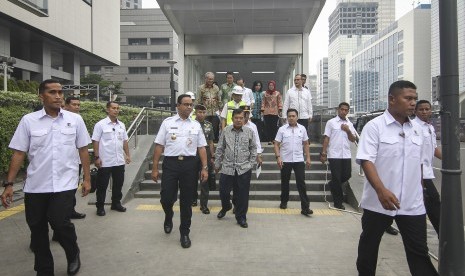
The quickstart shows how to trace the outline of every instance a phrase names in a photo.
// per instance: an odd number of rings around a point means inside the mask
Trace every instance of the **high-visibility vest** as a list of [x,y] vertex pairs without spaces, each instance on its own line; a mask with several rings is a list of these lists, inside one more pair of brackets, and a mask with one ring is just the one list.
[[[229,125],[233,123],[232,116],[233,110],[238,108],[238,107],[236,108],[236,103],[233,99],[232,101],[229,101],[227,105],[227,116],[226,125]],[[239,107],[241,106],[245,106],[246,104],[245,102],[241,100],[239,103]]]
[[190,115],[190,117],[193,121],[194,120],[196,119],[196,113],[195,115],[196,110],[194,108]]

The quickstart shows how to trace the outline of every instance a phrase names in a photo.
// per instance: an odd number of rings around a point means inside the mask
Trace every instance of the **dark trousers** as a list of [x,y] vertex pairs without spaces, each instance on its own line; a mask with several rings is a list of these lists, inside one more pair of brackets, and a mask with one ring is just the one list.
[[403,215],[398,215],[394,217],[367,210],[364,210],[362,218],[362,231],[359,242],[358,250],[357,267],[360,276],[371,276],[376,274],[376,269],[380,242],[386,228],[395,220],[399,228],[402,238],[410,272],[414,276],[430,276],[438,274],[429,257],[428,252],[426,230],[426,215],[409,216]]
[[305,128],[307,132],[307,133],[309,136],[310,137],[308,129],[308,119],[298,119],[297,123],[303,125]]
[[[210,187],[214,187],[216,181],[213,166],[210,161],[211,159],[210,155],[211,154],[207,154],[208,164],[208,180],[203,182],[200,182],[200,206],[205,207],[209,206],[208,205],[208,199],[209,195]],[[199,197],[198,194],[198,189],[199,177],[202,170],[202,165],[199,157],[196,158],[198,158],[197,163],[197,170],[198,172],[196,176],[196,180],[194,184],[193,202],[196,202]],[[208,153],[210,149],[206,148],[207,152]]]
[[283,162],[283,167],[281,170],[281,203],[287,204],[289,200],[289,184],[292,170],[294,170],[296,180],[296,184],[299,194],[301,201],[301,207],[303,211],[309,208],[309,201],[306,190],[305,177],[305,162]]
[[439,235],[440,215],[440,206],[441,208],[440,196],[432,180],[433,179],[423,179],[424,187],[424,201],[426,210],[428,217],[434,228],[437,234]]
[[221,174],[220,179],[220,196],[223,209],[229,209],[231,206],[231,190],[233,190],[234,197],[235,201],[235,216],[237,221],[239,222],[247,219],[246,216],[248,209],[250,183],[252,170],[250,170],[239,176],[236,171],[234,176],[231,175]]
[[67,218],[73,207],[72,207],[75,190],[53,193],[25,193],[24,199],[26,220],[31,232],[31,245],[34,250],[35,258],[34,270],[37,271],[37,275],[54,275],[54,263],[50,248],[48,230],[48,222],[56,234],[58,235],[60,244],[64,250],[68,261],[70,261],[75,257],[79,250],[77,243],[77,239],[74,224]]
[[171,220],[174,214],[173,209],[173,205],[177,200],[178,188],[180,192],[180,215],[181,223],[179,228],[181,235],[188,235],[190,231],[192,212],[192,200],[194,189],[194,184],[198,176],[197,161],[197,157],[193,156],[191,157],[184,157],[184,160],[178,160],[177,157],[165,157],[163,161],[162,168],[163,171],[161,180],[160,201],[165,213],[165,220]]
[[106,191],[109,183],[110,175],[113,181],[112,184],[112,205],[120,204],[122,197],[122,188],[124,181],[125,165],[121,165],[119,166],[107,167],[103,167],[99,168],[97,176],[96,204],[97,208],[103,208],[105,203]]
[[278,129],[278,124],[279,116],[277,115],[264,115],[264,119],[265,129],[268,143],[269,142],[273,142],[276,137],[276,136]]
[[218,141],[219,137],[220,121],[219,117],[215,115],[216,116],[206,116],[205,119],[211,123],[212,123],[213,127],[214,137],[214,141]]
[[329,158],[328,160],[331,173],[331,180],[329,184],[333,198],[334,204],[338,205],[343,203],[343,196],[342,183],[348,181],[351,177],[351,159],[341,159]]
[[263,121],[260,119],[252,118],[252,122],[256,125],[259,136],[260,141],[266,141],[266,136],[264,132],[264,121]]

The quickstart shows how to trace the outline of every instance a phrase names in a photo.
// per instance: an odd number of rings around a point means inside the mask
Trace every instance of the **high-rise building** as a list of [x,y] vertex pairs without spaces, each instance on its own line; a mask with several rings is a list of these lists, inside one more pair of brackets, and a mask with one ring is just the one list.
[[347,62],[346,86],[349,90],[350,103],[355,113],[362,113],[375,111],[387,108],[388,98],[388,89],[391,83],[398,80],[409,80],[416,84],[419,99],[431,100],[431,82],[430,71],[431,63],[430,59],[431,51],[431,4],[421,4],[385,29],[375,35],[356,50],[345,56]]
[[317,85],[315,103],[318,106],[323,106],[328,107],[328,58],[326,57],[322,59],[321,58],[318,62],[317,75]]
[[[459,90],[461,102],[461,117],[465,117],[465,47],[465,1],[457,1],[457,11],[458,43],[459,67]],[[440,35],[439,26],[439,5],[438,0],[432,0],[431,3],[431,77],[440,76],[440,48],[439,33]]]
[[80,66],[93,65],[99,66],[108,65],[118,65],[120,60],[119,53],[119,7],[115,1],[67,1],[66,6],[60,1],[43,0],[39,1],[31,1],[19,0],[17,1],[0,1],[0,56],[16,58],[16,62],[11,77],[22,80],[31,80],[40,82],[45,79],[54,78],[59,80],[64,84],[80,84]]
[[120,0],[120,5],[121,9],[141,9],[142,7],[142,0]]
[[352,51],[361,45],[379,31],[389,26],[395,19],[395,0],[361,0],[355,1],[343,0],[339,0],[336,8],[329,18],[328,76],[328,88],[329,92],[328,99],[328,107],[336,107],[340,101],[349,101],[347,90],[345,86],[345,63],[346,65],[345,56]]
[[[178,38],[170,24],[160,9],[121,9],[120,13],[121,27],[120,25],[121,47],[121,66],[115,67],[89,67],[87,73],[97,73],[102,75],[105,79],[122,83],[122,93],[121,100],[126,103],[139,106],[148,106],[160,104],[168,104],[170,99],[170,80],[171,74],[169,60],[177,59],[178,52],[176,48],[178,44]],[[174,81],[177,82],[178,76],[177,64],[174,67]]]

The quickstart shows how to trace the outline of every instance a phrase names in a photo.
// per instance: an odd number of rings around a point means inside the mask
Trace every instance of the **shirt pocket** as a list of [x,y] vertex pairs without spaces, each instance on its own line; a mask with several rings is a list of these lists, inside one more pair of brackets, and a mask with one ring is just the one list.
[[74,128],[63,128],[65,129],[61,129],[61,137],[64,145],[75,145],[76,137],[76,129]]
[[409,149],[408,156],[415,158],[415,159],[419,159],[421,156],[422,147],[423,143],[422,137],[421,137],[417,135],[412,135],[409,139],[411,142],[411,146],[410,146],[407,148]]
[[399,137],[393,136],[385,136],[387,137],[382,137],[381,136],[379,145],[378,154],[379,156],[390,157],[395,157],[400,156],[400,150]]
[[118,129],[116,132],[118,140],[121,140],[122,141],[124,137],[124,130],[122,129]]
[[45,144],[48,131],[47,129],[43,129],[41,130],[37,130],[31,131],[31,148],[36,148],[43,147]]
[[113,129],[105,129],[104,131],[103,129],[102,138],[105,140],[111,140],[113,137]]

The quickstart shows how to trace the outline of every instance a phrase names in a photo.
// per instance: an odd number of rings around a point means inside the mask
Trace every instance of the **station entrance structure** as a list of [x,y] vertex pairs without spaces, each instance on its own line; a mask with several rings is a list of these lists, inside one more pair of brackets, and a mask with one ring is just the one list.
[[[278,90],[285,91],[293,86],[293,74],[309,72],[309,35],[325,3],[325,0],[200,0],[193,1],[177,0],[157,0],[158,4],[176,32],[178,41],[173,41],[178,48],[178,56],[173,58],[178,62],[178,67],[180,78],[178,82],[180,92],[191,91],[197,91],[198,86],[204,82],[203,77],[204,73],[210,71],[216,74],[215,80],[220,84],[224,82],[225,78],[221,72],[232,71],[244,78],[247,87],[251,88],[253,81],[261,80],[265,87],[268,80],[276,80]],[[327,41],[315,41],[311,43],[327,43]]]

